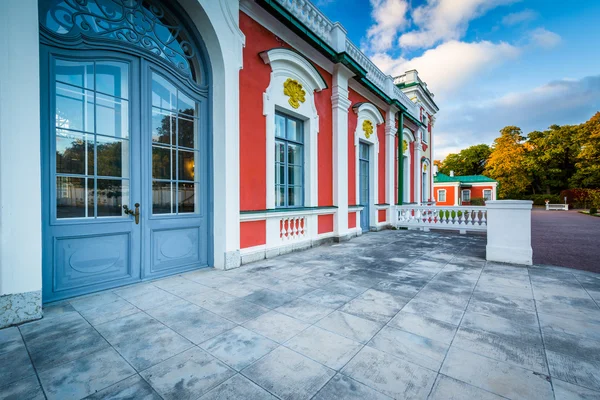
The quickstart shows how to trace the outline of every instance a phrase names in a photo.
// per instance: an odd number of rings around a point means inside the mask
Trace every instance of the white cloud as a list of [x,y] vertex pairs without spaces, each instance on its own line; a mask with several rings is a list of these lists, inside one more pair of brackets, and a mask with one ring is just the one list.
[[525,10],[509,14],[503,17],[502,23],[507,26],[512,26],[532,21],[536,19],[539,15],[534,11],[529,9],[525,9]]
[[405,33],[401,35],[398,42],[401,47],[408,49],[425,48],[430,47],[441,41],[456,40],[461,38],[465,33],[470,21],[482,15],[489,10],[499,6],[513,3],[521,0],[428,0],[426,4],[418,7],[413,12],[413,22],[418,28],[418,30]]
[[443,99],[448,96],[457,88],[468,80],[472,80],[474,76],[485,69],[490,69],[506,61],[516,58],[520,53],[520,49],[507,43],[494,43],[487,41],[469,43],[457,41],[449,41],[425,52],[421,56],[408,60],[403,58],[395,59],[384,53],[376,54],[371,58],[376,65],[385,72],[394,76],[402,74],[406,71],[412,69],[418,70],[420,76],[436,95],[436,99]]
[[531,43],[537,46],[547,49],[553,48],[557,46],[562,41],[561,37],[557,34],[553,32],[547,30],[543,28],[539,28],[530,32],[530,37]]
[[394,44],[399,31],[407,26],[408,22],[406,15],[408,8],[407,0],[370,0],[373,9],[371,14],[376,23],[370,27],[367,32],[368,46],[369,50],[373,52],[378,52],[390,50]]

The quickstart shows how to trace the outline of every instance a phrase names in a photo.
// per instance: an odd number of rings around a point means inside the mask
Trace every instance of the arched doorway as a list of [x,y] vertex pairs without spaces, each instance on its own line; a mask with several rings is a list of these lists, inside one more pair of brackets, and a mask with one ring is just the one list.
[[209,128],[210,75],[202,42],[182,10],[170,2],[154,0],[87,1],[56,0],[40,2],[42,144],[43,298],[46,302],[207,266],[211,263],[212,247],[210,231],[212,220],[211,143]]

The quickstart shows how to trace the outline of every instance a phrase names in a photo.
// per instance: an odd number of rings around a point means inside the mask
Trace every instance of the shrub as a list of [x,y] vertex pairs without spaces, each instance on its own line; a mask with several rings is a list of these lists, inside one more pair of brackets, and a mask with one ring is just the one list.
[[473,206],[484,206],[485,204],[485,199],[481,197],[473,197],[475,198],[471,198],[470,204]]
[[559,195],[539,194],[529,195],[523,197],[523,200],[532,200],[534,205],[545,206],[546,199],[551,204],[563,204],[564,198]]
[[589,211],[590,214],[597,214],[598,211],[596,207],[591,207]]

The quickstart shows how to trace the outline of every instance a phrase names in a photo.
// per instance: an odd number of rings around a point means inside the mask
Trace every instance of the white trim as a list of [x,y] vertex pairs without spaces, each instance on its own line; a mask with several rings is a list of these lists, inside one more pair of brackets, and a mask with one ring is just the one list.
[[[471,202],[471,190],[469,189],[461,189],[461,195],[460,200],[461,198],[461,203],[464,202]],[[464,199],[464,193],[467,192],[468,192],[469,196],[469,199],[467,200]]]
[[[279,111],[304,121],[304,169],[305,173],[304,184],[304,206],[313,207],[318,205],[318,144],[319,118],[314,99],[314,92],[323,90],[328,86],[313,65],[295,51],[282,48],[276,48],[259,54],[265,63],[270,65],[272,70],[270,82],[263,96],[263,113],[266,118],[266,203],[267,210],[275,207],[275,112]],[[305,92],[305,101],[297,108],[293,108],[289,103],[289,97],[284,94],[284,83],[288,78],[295,79],[302,85]]]
[[337,209],[333,208],[324,208],[320,209],[305,209],[289,210],[283,209],[275,211],[267,211],[245,212],[241,214],[240,219],[241,222],[256,221],[264,220],[268,218],[280,218],[288,216],[301,215],[331,215],[337,213]]

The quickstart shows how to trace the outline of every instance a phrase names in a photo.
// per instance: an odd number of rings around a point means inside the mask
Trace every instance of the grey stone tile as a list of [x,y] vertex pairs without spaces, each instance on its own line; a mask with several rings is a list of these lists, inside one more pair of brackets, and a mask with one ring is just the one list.
[[555,397],[556,400],[595,400],[600,399],[600,391],[594,391],[586,388],[562,381],[558,379],[553,379],[553,385]]
[[450,344],[455,334],[457,329],[456,325],[451,324],[423,316],[403,311],[401,311],[390,321],[389,326],[397,328],[401,330],[415,334],[443,343]]
[[291,350],[284,347],[278,347],[274,351],[242,371],[242,374],[268,391],[283,399],[295,400],[312,398],[334,375],[334,371]]
[[39,377],[48,399],[66,400],[71,399],[79,399],[103,389],[128,377],[135,374],[134,369],[111,347],[58,366],[39,373]]
[[277,312],[271,311],[253,320],[249,321],[244,324],[245,327],[266,337],[279,343],[283,343],[308,327],[310,325],[298,320]]
[[241,298],[242,300],[262,306],[271,309],[273,309],[290,302],[294,299],[294,297],[284,293],[273,291],[268,289],[264,289],[247,296]]
[[514,322],[508,319],[500,317],[471,312],[466,312],[462,321],[461,328],[467,328],[490,332],[500,335],[513,337],[514,339],[535,345],[542,345],[542,340],[538,326],[522,325]]
[[351,283],[337,281],[323,288],[325,290],[329,292],[339,294],[353,298],[366,291],[369,288],[356,285]]
[[79,312],[90,324],[95,325],[101,324],[112,320],[136,313],[140,310],[130,303],[122,299],[115,300],[116,301],[93,308],[87,308]]
[[174,295],[185,299],[191,297],[214,290],[206,286],[200,284],[196,282],[189,280],[185,279],[179,284],[175,285],[162,289]]
[[133,285],[127,286],[117,289],[113,290],[113,294],[114,293],[123,298],[127,299],[149,293],[156,292],[160,289],[151,283],[139,283]]
[[330,284],[334,282],[334,280],[327,277],[321,274],[310,274],[308,275],[302,276],[294,279],[293,282],[301,282],[309,285],[315,288],[321,288]]
[[239,371],[265,355],[277,347],[277,343],[265,337],[243,327],[239,326],[207,341],[201,344],[200,347],[207,351],[233,368]]
[[415,314],[442,321],[454,325],[458,326],[464,313],[464,310],[441,304],[432,303],[426,301],[413,299],[401,310],[404,312],[409,312]]
[[235,400],[239,399],[250,400],[276,400],[276,398],[266,391],[243,376],[238,374],[218,386],[200,398],[199,400]]
[[526,298],[514,296],[504,295],[499,294],[494,292],[490,292],[479,290],[473,292],[472,301],[476,301],[488,303],[493,304],[498,306],[502,306],[510,308],[516,308],[525,309],[531,311],[535,311],[535,307],[534,302],[532,298]]
[[600,340],[600,324],[589,321],[581,320],[576,320],[566,317],[562,317],[554,315],[542,313],[538,313],[539,321],[542,331],[545,335],[548,332],[565,333],[584,337],[595,340]]
[[341,399],[348,400],[363,400],[367,399],[372,400],[390,400],[391,398],[370,388],[369,387],[346,376],[339,374],[337,374],[325,385],[313,399],[316,400],[337,400]]
[[451,346],[440,372],[443,374],[496,394],[516,400],[521,399],[527,400],[532,399],[551,399],[553,395],[549,378],[545,375],[465,351],[455,346]]
[[341,372],[349,377],[393,398],[412,399],[421,399],[426,398],[434,383],[437,373],[430,370],[367,346],[362,349],[346,366]]
[[25,350],[24,344],[20,333],[18,327],[11,327],[0,330],[0,356],[7,353],[17,350]]
[[551,377],[558,379],[593,390],[600,391],[600,376],[597,371],[600,371],[600,362],[577,358],[567,355],[548,350],[546,352]]
[[148,310],[148,314],[195,344],[199,344],[228,330],[234,328],[236,324],[191,303],[184,302],[182,303],[173,305],[169,304]]
[[[4,386],[24,378],[30,375],[34,375],[35,372],[28,353],[22,341],[10,345],[9,349],[0,354],[0,387]],[[17,328],[8,328],[13,329],[18,333]]]
[[332,369],[337,370],[341,369],[363,346],[359,343],[354,341],[317,327],[311,326],[294,337],[284,344],[285,346],[314,360]]
[[162,399],[146,381],[136,374],[115,384],[93,394],[87,397],[86,400],[101,400],[105,399],[118,400],[160,400]]
[[18,328],[21,332],[25,341],[28,345],[40,341],[51,341],[64,336],[68,334],[90,326],[90,324],[77,312],[68,312],[52,318],[43,318],[40,320],[21,325]]
[[428,338],[387,326],[382,329],[367,345],[400,358],[432,370],[438,371],[443,361],[450,344],[446,344],[432,340]]
[[512,307],[501,306],[491,303],[483,302],[475,300],[470,301],[467,311],[472,312],[505,318],[519,324],[538,328],[538,319],[535,311]]
[[311,292],[314,290],[314,287],[305,283],[289,281],[285,281],[272,286],[268,289],[275,291],[283,293],[293,297],[299,297]]
[[161,289],[161,290],[170,291],[170,289],[174,288],[182,284],[184,284],[191,280],[179,275],[172,276],[156,280],[152,282],[153,285]]
[[592,299],[586,299],[570,298],[555,296],[554,300],[536,300],[537,311],[541,313],[545,313],[558,316],[600,324],[600,309]]
[[263,289],[262,287],[258,286],[242,281],[241,282],[237,282],[221,286],[219,289],[221,291],[236,297],[242,297],[250,295]]
[[533,299],[533,295],[532,291],[530,287],[516,286],[511,286],[503,285],[492,282],[488,281],[480,282],[477,285],[475,291],[494,292],[501,296],[515,297],[519,297],[525,299]]
[[410,299],[398,296],[394,296],[388,293],[370,289],[346,304],[340,310],[360,317],[384,323],[390,320]]
[[465,293],[448,293],[434,289],[430,289],[429,284],[425,288],[414,297],[414,301],[425,301],[431,303],[435,303],[454,308],[458,310],[464,310],[468,304],[471,292]]
[[296,299],[288,303],[287,303],[282,306],[275,309],[275,311],[282,313],[307,323],[313,324],[334,311],[334,309],[326,307],[317,303],[314,303],[304,299]]
[[233,370],[201,349],[194,347],[140,373],[143,377],[165,400],[196,399],[235,374]]
[[46,398],[39,383],[37,376],[31,374],[30,376],[14,382],[5,386],[0,386],[0,399],[5,400],[20,400],[24,399],[31,400],[45,400]]
[[306,300],[323,305],[323,306],[335,309],[343,305],[352,299],[352,297],[346,296],[341,294],[329,292],[325,290],[321,289],[317,289],[299,298]]
[[42,311],[43,319],[47,320],[59,316],[61,316],[67,313],[74,313],[78,312],[73,307],[68,301],[62,301],[60,302],[52,303],[48,305],[44,305]]
[[521,339],[521,337],[499,333],[491,333],[475,329],[460,327],[452,345],[471,352],[541,373],[548,374],[544,350],[541,342],[537,343]]
[[422,286],[418,286],[406,284],[401,281],[391,281],[387,280],[379,283],[374,286],[373,289],[384,292],[394,295],[405,297],[413,297],[420,289],[420,288],[426,284],[426,281],[424,281]]
[[76,309],[74,310],[81,311],[86,309],[95,308],[116,301],[120,299],[120,297],[110,291],[106,291],[95,294],[79,297],[69,300],[70,304]]
[[189,341],[146,314],[141,312],[96,326],[96,328],[113,347],[139,371],[143,370],[187,349],[194,345]]
[[320,321],[315,325],[350,339],[354,340],[363,344],[367,342],[381,329],[384,324],[379,322],[372,321],[339,311],[335,311]]
[[548,350],[568,355],[576,358],[587,359],[593,361],[600,362],[600,341],[594,340],[579,336],[548,330],[543,332],[545,348]]
[[204,307],[212,312],[238,324],[242,324],[247,321],[254,319],[270,311],[269,309],[255,304],[244,301],[241,299],[234,299],[234,300],[222,302],[216,302],[204,303]]
[[140,309],[145,311],[149,309],[159,307],[163,305],[172,304],[182,299],[174,295],[163,290],[159,290],[129,298],[128,301]]
[[454,379],[440,374],[437,379],[432,390],[429,400],[463,400],[467,399],[472,400],[501,400],[504,398],[495,394]]

